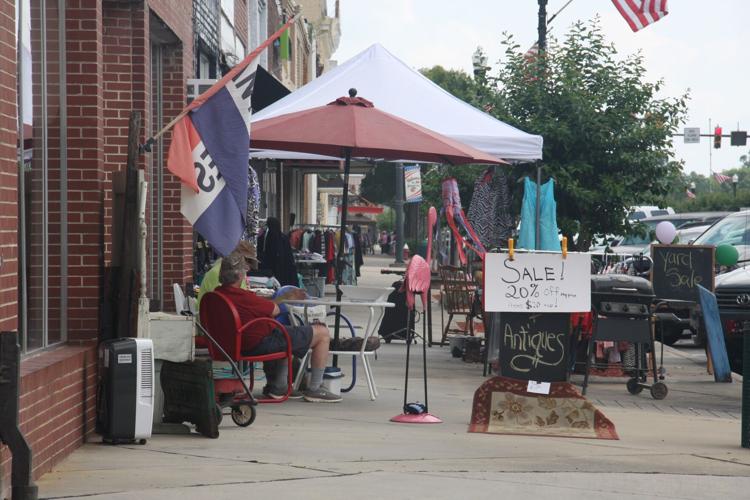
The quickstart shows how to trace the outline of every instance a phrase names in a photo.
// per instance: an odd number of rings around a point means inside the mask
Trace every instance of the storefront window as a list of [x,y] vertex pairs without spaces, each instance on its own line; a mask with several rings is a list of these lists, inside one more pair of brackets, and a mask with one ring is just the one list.
[[18,38],[22,41],[18,69],[18,82],[19,128],[19,150],[23,151],[24,162],[19,175],[19,211],[20,273],[19,280],[19,325],[24,351],[31,351],[66,340],[67,275],[67,205],[66,130],[64,100],[64,54],[59,51],[64,45],[64,33],[59,30],[64,24],[64,12],[58,9],[60,2],[53,0],[38,2],[21,0],[18,4]]

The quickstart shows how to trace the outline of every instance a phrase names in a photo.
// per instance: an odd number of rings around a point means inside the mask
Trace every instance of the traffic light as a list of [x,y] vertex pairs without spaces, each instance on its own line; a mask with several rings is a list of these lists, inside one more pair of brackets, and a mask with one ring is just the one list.
[[722,130],[721,126],[716,126],[714,132],[714,148],[717,149],[721,148]]

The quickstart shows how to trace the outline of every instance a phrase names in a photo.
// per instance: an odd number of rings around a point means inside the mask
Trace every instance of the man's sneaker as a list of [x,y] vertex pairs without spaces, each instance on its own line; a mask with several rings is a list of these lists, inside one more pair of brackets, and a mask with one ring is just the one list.
[[[283,399],[286,393],[277,393],[272,389],[268,386],[265,386],[263,390],[263,394],[268,397],[277,400]],[[293,400],[298,400],[303,398],[303,393],[297,390],[293,390],[289,395],[288,399]]]
[[340,395],[336,395],[328,391],[322,387],[320,387],[316,390],[309,390],[304,392],[303,394],[305,401],[312,402],[318,402],[333,403],[342,401],[342,397]]

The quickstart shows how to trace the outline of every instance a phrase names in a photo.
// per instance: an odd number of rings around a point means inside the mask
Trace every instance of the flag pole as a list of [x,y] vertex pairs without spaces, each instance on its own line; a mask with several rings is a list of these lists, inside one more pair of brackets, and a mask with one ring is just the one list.
[[151,152],[151,146],[163,135],[173,127],[192,110],[200,106],[209,98],[240,72],[251,62],[257,57],[287,30],[301,16],[298,14],[293,17],[235,66],[223,77],[188,105],[174,118],[165,126],[143,144],[139,145],[139,153]]

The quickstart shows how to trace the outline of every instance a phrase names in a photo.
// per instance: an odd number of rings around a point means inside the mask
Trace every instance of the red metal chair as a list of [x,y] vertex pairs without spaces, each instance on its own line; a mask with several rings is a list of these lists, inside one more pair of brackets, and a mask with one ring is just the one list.
[[[200,322],[203,329],[216,343],[208,341],[208,347],[211,358],[216,361],[225,361],[255,363],[287,359],[288,379],[287,393],[283,398],[277,399],[270,398],[254,399],[250,393],[254,384],[254,371],[251,367],[249,375],[249,387],[245,387],[252,401],[262,403],[280,403],[287,400],[292,390],[293,376],[291,340],[285,327],[277,321],[271,318],[258,318],[241,325],[237,310],[229,299],[217,289],[204,295],[200,303]],[[263,355],[250,356],[242,354],[241,347],[242,335],[261,325],[270,325],[283,333],[286,339],[286,350],[280,352]],[[219,380],[215,381],[217,398],[226,397],[230,390],[235,396],[243,391],[244,381],[235,379],[227,379],[230,384],[218,384],[227,381]],[[234,366],[235,373],[239,372]]]

